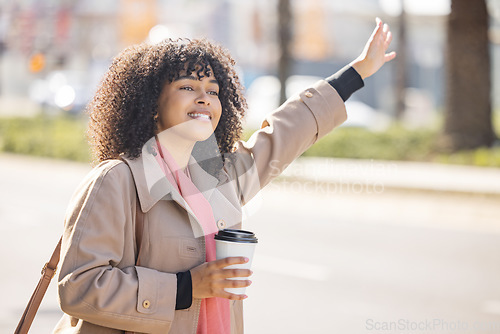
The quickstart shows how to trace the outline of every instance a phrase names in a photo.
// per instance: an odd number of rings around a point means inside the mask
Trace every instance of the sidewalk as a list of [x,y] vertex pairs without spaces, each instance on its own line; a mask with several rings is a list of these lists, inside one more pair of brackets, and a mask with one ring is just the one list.
[[376,160],[360,160],[329,158],[301,157],[294,162],[282,173],[281,180],[298,180],[321,183],[348,184],[361,192],[366,188],[371,188],[375,191],[386,189],[414,190],[438,192],[495,195],[500,195],[500,168],[477,167],[415,162],[384,161]]

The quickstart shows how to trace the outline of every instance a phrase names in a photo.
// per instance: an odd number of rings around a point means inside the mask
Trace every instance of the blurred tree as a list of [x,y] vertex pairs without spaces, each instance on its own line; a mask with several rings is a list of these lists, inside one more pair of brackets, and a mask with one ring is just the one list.
[[291,56],[290,53],[292,18],[290,4],[290,0],[278,0],[278,19],[279,23],[278,30],[278,37],[280,53],[278,67],[278,77],[281,85],[280,96],[280,104],[284,103],[286,99],[286,80],[290,73]]
[[395,115],[396,119],[400,120],[402,118],[405,111],[405,94],[407,86],[407,54],[406,50],[407,46],[407,18],[404,4],[404,0],[401,0],[401,13],[399,17],[399,22],[397,51],[396,66],[396,106]]
[[447,34],[446,77],[447,85],[444,127],[440,143],[441,148],[452,151],[475,148],[482,146],[491,146],[495,140],[495,136],[492,124],[490,59],[489,50],[488,25],[488,14],[486,0],[451,0],[451,12],[448,18],[447,27]]

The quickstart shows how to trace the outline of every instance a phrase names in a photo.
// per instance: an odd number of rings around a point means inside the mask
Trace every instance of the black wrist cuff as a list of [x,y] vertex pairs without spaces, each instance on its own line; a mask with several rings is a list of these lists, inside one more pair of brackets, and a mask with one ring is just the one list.
[[176,304],[175,309],[180,310],[189,308],[192,304],[192,282],[190,270],[185,272],[181,272],[176,274],[177,278],[177,287]]
[[348,65],[343,68],[325,80],[336,90],[341,97],[344,102],[356,91],[363,87],[364,87],[364,81],[355,69],[351,66]]

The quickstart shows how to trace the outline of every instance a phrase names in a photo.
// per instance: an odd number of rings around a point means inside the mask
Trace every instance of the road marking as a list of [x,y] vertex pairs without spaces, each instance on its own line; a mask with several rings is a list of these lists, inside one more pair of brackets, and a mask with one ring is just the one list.
[[259,255],[253,265],[254,270],[260,270],[282,275],[284,275],[315,281],[327,281],[330,276],[330,271],[327,267],[308,263],[289,259],[278,258],[276,257]]

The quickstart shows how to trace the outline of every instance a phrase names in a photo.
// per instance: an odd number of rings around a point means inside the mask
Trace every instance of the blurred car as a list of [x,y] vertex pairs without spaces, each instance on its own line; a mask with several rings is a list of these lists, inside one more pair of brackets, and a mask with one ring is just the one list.
[[[260,76],[252,82],[247,91],[247,100],[249,107],[245,122],[245,126],[252,129],[260,128],[261,123],[267,114],[279,107],[280,83],[278,78],[274,76]],[[360,127],[368,129],[372,131],[382,131],[388,127],[391,121],[390,117],[378,111],[357,99],[352,95],[346,103],[346,107],[348,111],[348,119],[342,126]],[[289,98],[294,95],[311,86],[317,81],[324,78],[313,76],[294,75],[289,77],[286,82],[286,96]]]
[[86,73],[82,71],[66,71],[62,70],[49,73],[44,79],[35,80],[30,87],[30,98],[40,104],[47,111],[63,111],[75,114],[83,110],[90,99],[92,95],[91,85],[88,85]]

